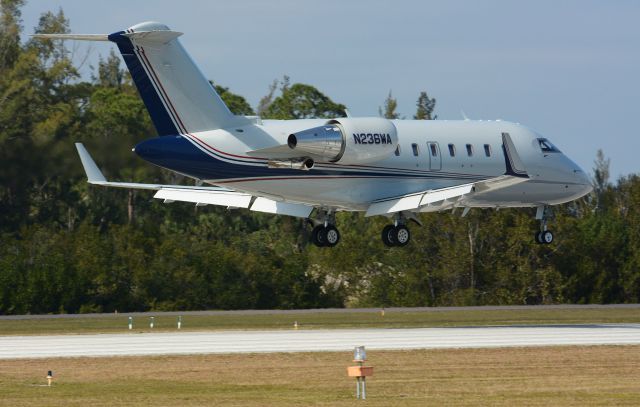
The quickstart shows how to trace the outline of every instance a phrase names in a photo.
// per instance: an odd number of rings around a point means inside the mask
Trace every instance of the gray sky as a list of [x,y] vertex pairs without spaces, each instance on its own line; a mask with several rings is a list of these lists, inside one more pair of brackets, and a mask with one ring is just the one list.
[[[147,20],[160,21],[185,34],[180,39],[207,77],[246,97],[254,107],[273,79],[289,74],[291,81],[312,84],[336,101],[346,104],[354,115],[376,115],[390,89],[398,100],[400,113],[409,118],[415,113],[415,103],[421,89],[437,99],[436,112],[441,119],[459,119],[461,108],[471,119],[503,119],[522,123],[547,136],[589,173],[598,147],[611,159],[612,178],[640,171],[637,156],[640,145],[640,134],[636,122],[640,106],[640,2],[631,0],[599,1],[584,0],[488,1],[372,1],[325,0],[149,1],[113,0],[106,2],[67,0],[30,1],[23,10],[25,32],[31,33],[42,11],[62,9],[70,20],[72,33],[110,33]],[[109,52],[110,45],[96,42],[89,48],[86,44],[76,45],[75,60],[90,51],[90,62]]]

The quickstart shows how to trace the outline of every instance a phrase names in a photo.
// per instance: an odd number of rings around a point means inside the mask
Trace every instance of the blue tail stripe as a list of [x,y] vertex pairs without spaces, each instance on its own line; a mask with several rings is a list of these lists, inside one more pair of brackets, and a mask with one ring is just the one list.
[[125,31],[119,31],[108,36],[109,40],[117,44],[119,50],[148,111],[159,136],[174,135],[179,133],[168,112],[154,87],[141,62],[135,52],[130,39],[122,35]]

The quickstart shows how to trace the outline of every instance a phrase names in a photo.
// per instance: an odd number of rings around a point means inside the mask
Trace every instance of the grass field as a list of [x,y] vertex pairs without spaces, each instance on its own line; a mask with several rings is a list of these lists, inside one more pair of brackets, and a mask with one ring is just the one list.
[[[301,329],[378,327],[388,328],[415,327],[477,326],[482,325],[612,323],[640,323],[640,308],[579,308],[559,309],[537,308],[488,310],[474,308],[448,311],[386,311],[383,317],[380,312],[312,312],[296,314],[268,313],[243,313],[202,315],[185,313],[182,320],[182,330],[273,329],[291,329],[296,320]],[[125,314],[105,314],[97,317],[59,318],[46,319],[36,318],[16,320],[10,319],[0,319],[0,335],[37,334],[104,333],[127,332],[128,316]],[[155,318],[154,331],[165,331],[176,330],[176,315],[169,316],[158,313]],[[149,332],[149,318],[153,313],[134,317],[134,332]]]
[[[346,366],[350,365],[351,353],[315,353],[104,358],[49,359],[0,361],[0,406],[104,406],[125,405],[148,406],[197,406],[204,405],[227,406],[285,406],[300,405],[333,406],[365,405],[354,401],[355,382],[346,376]],[[368,380],[368,398],[366,406],[493,405],[499,406],[528,405],[545,406],[640,405],[640,346],[598,346],[594,347],[557,347],[399,351],[368,351],[369,364],[375,367],[374,376]],[[54,370],[55,381],[51,388],[43,386],[48,369]]]

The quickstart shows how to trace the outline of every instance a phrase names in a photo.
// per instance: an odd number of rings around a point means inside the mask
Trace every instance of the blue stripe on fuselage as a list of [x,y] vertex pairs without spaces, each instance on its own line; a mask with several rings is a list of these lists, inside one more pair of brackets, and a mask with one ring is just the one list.
[[130,39],[123,35],[125,31],[121,31],[109,35],[108,39],[117,44],[119,50],[125,62],[135,84],[151,117],[153,123],[157,131],[159,136],[176,135],[178,131],[171,118],[145,70],[140,60],[134,51],[133,45]]
[[134,150],[141,158],[158,166],[196,178],[208,180],[217,180],[262,177],[298,177],[329,176],[411,178],[422,178],[426,179],[441,178],[457,178],[450,175],[432,173],[416,174],[400,174],[391,172],[366,170],[354,172],[350,171],[315,169],[307,171],[269,168],[263,163],[252,165],[248,163],[232,163],[215,157],[195,145],[184,136],[180,135],[171,136],[148,139],[136,145]]

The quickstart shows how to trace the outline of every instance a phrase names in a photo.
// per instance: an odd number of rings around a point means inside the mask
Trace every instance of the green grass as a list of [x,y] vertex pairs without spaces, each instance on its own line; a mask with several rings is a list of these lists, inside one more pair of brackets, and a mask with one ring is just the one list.
[[[483,405],[502,406],[551,406],[640,405],[640,388],[638,384],[638,367],[640,363],[640,346],[576,346],[491,349],[456,349],[401,351],[370,351],[368,365],[374,366],[374,376],[368,379],[368,398],[365,403],[354,400],[354,379],[346,377],[346,367],[352,364],[350,352],[295,353],[230,355],[165,356],[101,358],[68,358],[21,360],[0,360],[0,406],[189,406],[357,406],[433,406],[452,405],[475,406]],[[53,370],[55,379],[52,387],[44,387],[46,370]]]
[[[473,308],[447,311],[386,311],[383,317],[380,312],[316,312],[296,314],[231,314],[201,315],[185,313],[182,319],[182,330],[223,330],[292,329],[295,321],[299,323],[299,329],[327,329],[372,327],[385,328],[475,326],[496,325],[624,323],[640,323],[640,308],[584,308],[564,309],[534,308],[491,310]],[[128,332],[128,316],[124,314],[106,314],[102,316],[87,318],[67,318],[45,319],[34,318],[19,320],[0,320],[0,335],[79,334]],[[167,331],[176,330],[177,317],[157,313],[155,317],[154,331]],[[154,313],[149,313],[144,316],[134,316],[134,332],[149,332],[149,317]]]

